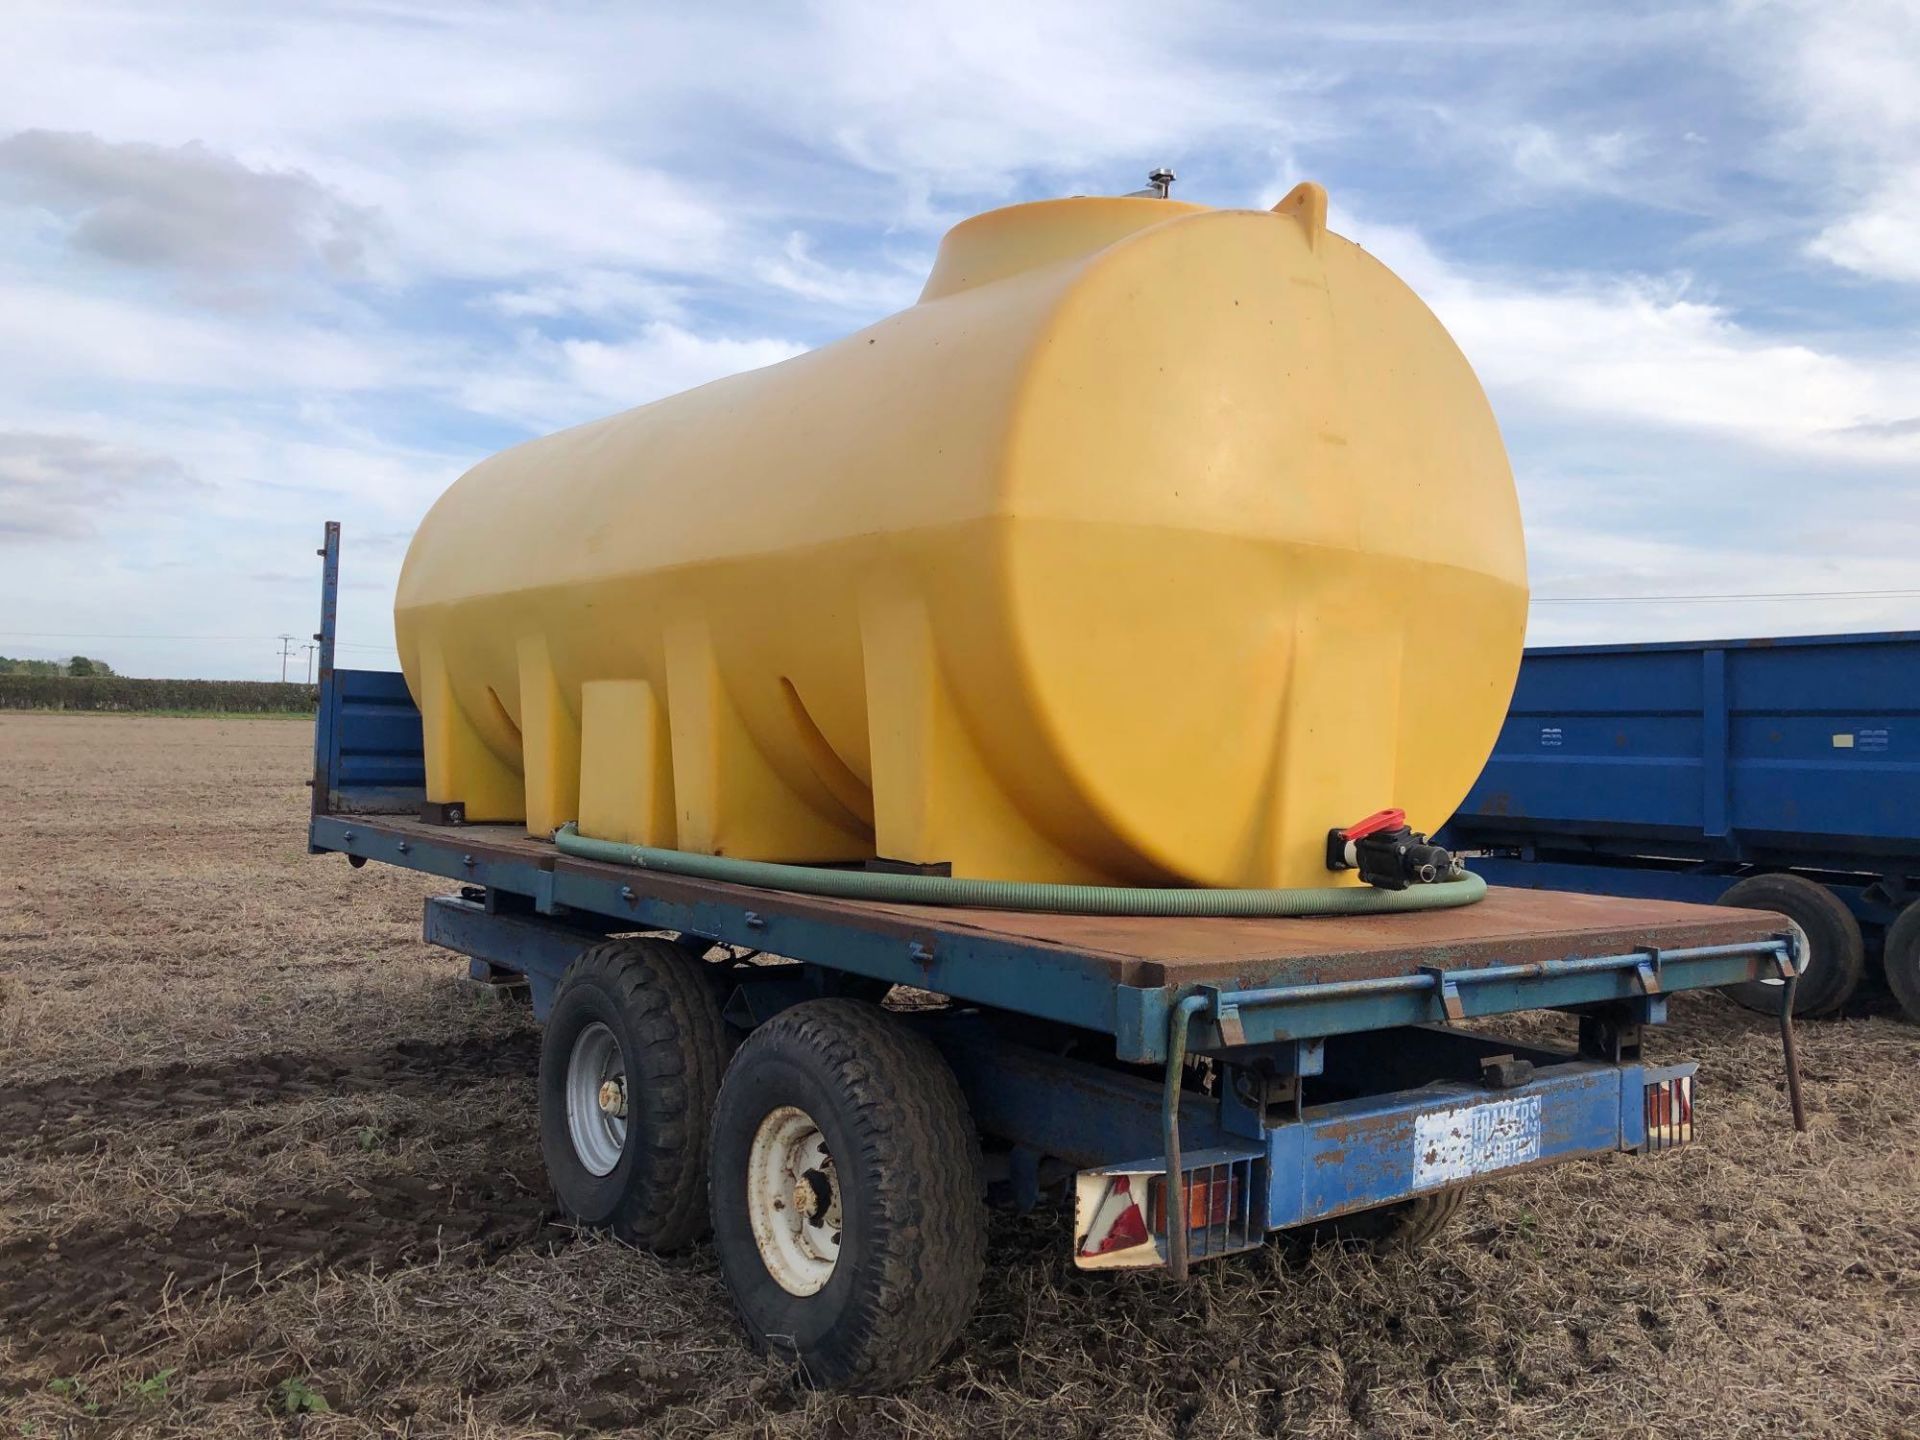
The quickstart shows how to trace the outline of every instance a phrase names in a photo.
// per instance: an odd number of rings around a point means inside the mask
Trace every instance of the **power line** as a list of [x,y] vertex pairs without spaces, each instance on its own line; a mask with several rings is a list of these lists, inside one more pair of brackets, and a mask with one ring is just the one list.
[[[176,635],[145,633],[71,632],[26,632],[0,631],[0,636],[9,639],[74,639],[145,640],[195,642],[205,641],[254,643],[267,639],[280,640],[282,635]],[[393,654],[395,647],[388,645],[376,645],[336,642],[336,648],[380,651]]]
[[1619,604],[1759,601],[1763,602],[1820,599],[1876,599],[1920,597],[1920,589],[1890,589],[1886,590],[1864,590],[1655,595],[1547,596],[1534,596],[1531,602],[1536,604]]
[[259,635],[171,635],[144,633],[74,632],[28,632],[0,631],[6,638],[67,639],[170,640],[193,641],[222,641],[253,642],[274,637]]

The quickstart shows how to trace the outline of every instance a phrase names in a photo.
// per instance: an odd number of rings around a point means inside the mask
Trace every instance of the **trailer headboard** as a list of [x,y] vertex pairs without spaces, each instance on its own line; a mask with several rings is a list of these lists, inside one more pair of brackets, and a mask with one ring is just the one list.
[[417,813],[426,797],[422,720],[401,672],[336,669],[323,675],[317,720],[314,804],[316,813]]
[[312,813],[416,813],[426,798],[422,719],[401,672],[335,668],[341,525],[327,521],[319,554],[323,562],[319,640],[319,689],[315,736]]

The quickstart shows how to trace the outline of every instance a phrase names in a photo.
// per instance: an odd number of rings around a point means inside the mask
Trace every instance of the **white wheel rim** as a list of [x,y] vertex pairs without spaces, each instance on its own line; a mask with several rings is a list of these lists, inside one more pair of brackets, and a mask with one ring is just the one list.
[[566,1095],[569,1132],[576,1156],[591,1175],[609,1175],[619,1163],[625,1147],[627,1131],[628,1093],[624,1058],[614,1033],[604,1023],[594,1022],[585,1027],[576,1038],[568,1059]]
[[754,1134],[747,1165],[747,1197],[750,1225],[767,1273],[786,1291],[797,1296],[812,1296],[826,1285],[834,1272],[841,1245],[843,1221],[840,1190],[833,1159],[819,1128],[803,1110],[783,1105],[765,1116]]

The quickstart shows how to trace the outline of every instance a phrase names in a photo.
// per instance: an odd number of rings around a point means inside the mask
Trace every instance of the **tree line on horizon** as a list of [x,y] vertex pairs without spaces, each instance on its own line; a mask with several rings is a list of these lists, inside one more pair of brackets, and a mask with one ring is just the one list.
[[0,656],[0,674],[14,674],[90,678],[115,676],[117,672],[106,662],[75,654],[66,661],[17,658]]
[[80,675],[0,671],[0,712],[27,710],[111,712],[313,714],[316,691],[304,684],[292,682],[140,678],[98,674]]

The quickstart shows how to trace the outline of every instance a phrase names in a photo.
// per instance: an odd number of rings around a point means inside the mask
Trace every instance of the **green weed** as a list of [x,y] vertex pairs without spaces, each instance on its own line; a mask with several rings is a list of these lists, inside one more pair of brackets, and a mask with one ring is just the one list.
[[326,1397],[315,1385],[311,1377],[290,1377],[277,1386],[277,1394],[284,1413],[290,1417],[305,1414],[330,1413],[332,1408]]

